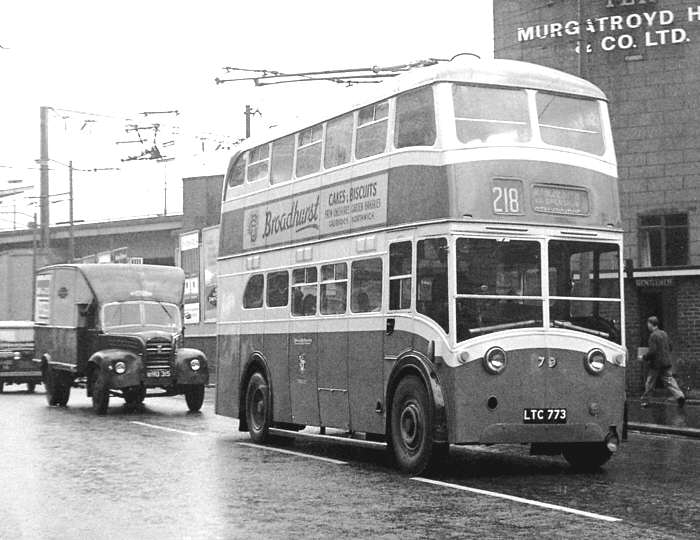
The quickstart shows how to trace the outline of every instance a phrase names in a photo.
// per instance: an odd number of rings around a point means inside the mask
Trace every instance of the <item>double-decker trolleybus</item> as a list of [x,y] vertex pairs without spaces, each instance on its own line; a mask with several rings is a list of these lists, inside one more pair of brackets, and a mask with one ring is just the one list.
[[606,462],[619,445],[623,425],[625,366],[623,292],[620,267],[622,241],[614,150],[605,95],[596,86],[573,76],[528,63],[460,59],[404,74],[381,85],[383,92],[353,109],[247,144],[231,159],[223,192],[219,270],[217,413],[239,419],[239,427],[260,443],[279,430],[295,431],[310,426],[339,429],[370,441],[385,440],[401,469],[416,473],[444,455],[449,444],[530,443],[533,453],[562,454],[574,467],[595,468]]

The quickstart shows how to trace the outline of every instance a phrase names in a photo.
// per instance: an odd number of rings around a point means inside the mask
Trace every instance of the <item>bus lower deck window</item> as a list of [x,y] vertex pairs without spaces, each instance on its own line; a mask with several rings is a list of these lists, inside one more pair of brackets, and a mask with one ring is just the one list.
[[288,305],[289,287],[289,277],[288,272],[284,271],[285,272],[272,272],[267,275],[267,307],[282,307]]
[[249,278],[244,291],[243,308],[259,308],[263,306],[263,300],[264,278],[263,274],[255,274]]
[[448,289],[447,239],[443,238],[431,238],[417,242],[417,273],[416,296],[416,307],[417,311],[429,317],[439,324],[447,333],[449,329]]
[[412,242],[407,241],[391,244],[389,251],[389,309],[393,310],[410,309],[411,305],[412,269]]
[[347,267],[346,263],[327,264],[321,267],[320,304],[320,312],[325,315],[338,314],[342,314],[346,312],[347,302]]
[[382,260],[379,258],[367,259],[369,260],[353,261],[351,269],[351,309],[353,313],[361,313],[378,311],[381,309],[382,287]]
[[317,272],[316,266],[307,268],[295,269],[292,274],[292,314],[296,316],[311,316],[316,314],[318,293]]

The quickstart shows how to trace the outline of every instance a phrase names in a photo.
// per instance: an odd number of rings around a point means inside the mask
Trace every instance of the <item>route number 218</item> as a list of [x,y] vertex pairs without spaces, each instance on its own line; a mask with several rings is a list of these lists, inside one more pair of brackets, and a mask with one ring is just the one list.
[[492,192],[493,196],[492,203],[493,210],[495,214],[519,214],[522,212],[521,205],[521,192],[519,188],[512,185],[496,185],[492,187]]

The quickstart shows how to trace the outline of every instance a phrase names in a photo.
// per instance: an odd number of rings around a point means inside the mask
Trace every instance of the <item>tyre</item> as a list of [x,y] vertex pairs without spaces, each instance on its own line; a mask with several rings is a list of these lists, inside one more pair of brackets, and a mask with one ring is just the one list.
[[106,376],[103,373],[99,372],[94,377],[92,392],[92,407],[94,412],[98,415],[106,415],[108,408],[110,395],[109,392],[109,387]]
[[124,399],[127,406],[137,406],[143,403],[146,396],[146,389],[142,386],[125,389],[123,392]]
[[33,393],[35,392],[36,384],[37,383],[27,383],[27,392],[29,393]]
[[205,389],[205,385],[192,385],[185,388],[185,397],[188,408],[190,412],[196,412],[200,410],[202,406],[204,398]]
[[565,445],[562,452],[564,457],[575,470],[591,472],[597,470],[611,458],[612,454],[607,448],[604,442],[598,443],[578,443]]
[[271,403],[269,387],[262,373],[256,372],[251,377],[247,385],[245,405],[246,417],[249,433],[252,440],[257,443],[265,443],[269,438],[269,430],[271,423]]
[[429,468],[448,445],[435,445],[432,440],[433,423],[428,391],[420,378],[414,375],[410,375],[403,378],[397,386],[393,396],[390,417],[390,432],[389,437],[390,447],[397,465],[402,471],[412,474],[419,474]]
[[59,371],[47,365],[42,372],[42,377],[46,392],[46,397],[47,401],[50,406],[66,406],[70,396],[71,384],[67,377]]

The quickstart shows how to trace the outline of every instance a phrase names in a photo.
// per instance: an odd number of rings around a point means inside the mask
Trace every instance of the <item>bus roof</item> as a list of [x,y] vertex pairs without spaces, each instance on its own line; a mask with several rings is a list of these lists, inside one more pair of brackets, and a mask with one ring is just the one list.
[[42,268],[39,273],[50,269],[75,268],[83,275],[100,303],[134,300],[153,300],[178,304],[182,302],[184,286],[184,273],[182,268],[154,265],[116,264],[63,264]]
[[407,91],[437,82],[456,82],[505,87],[524,88],[580,96],[593,99],[608,100],[603,91],[591,82],[568,73],[532,63],[511,60],[493,59],[485,60],[470,56],[461,55],[448,62],[440,62],[432,66],[417,68],[379,84],[377,89],[366,94],[361,100],[351,104],[346,102],[330,109],[330,114],[312,115],[288,124],[268,130],[262,135],[250,138],[242,143],[236,150],[236,154],[298,131],[359,108]]

